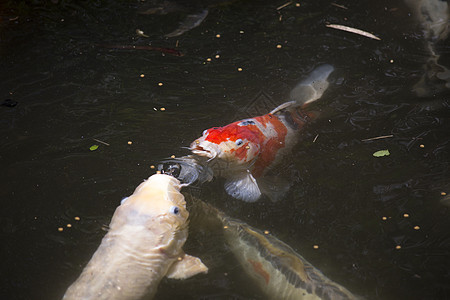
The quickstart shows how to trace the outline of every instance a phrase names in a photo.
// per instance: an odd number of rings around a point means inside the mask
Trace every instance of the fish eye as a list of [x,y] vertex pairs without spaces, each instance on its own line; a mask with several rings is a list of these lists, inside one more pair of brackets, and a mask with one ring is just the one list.
[[180,209],[176,206],[172,206],[170,209],[170,212],[175,215],[178,215],[180,213]]
[[237,146],[241,146],[243,144],[243,140],[241,139],[237,139],[235,142],[235,143]]
[[205,135],[208,131],[209,130],[204,130],[202,134],[203,135]]

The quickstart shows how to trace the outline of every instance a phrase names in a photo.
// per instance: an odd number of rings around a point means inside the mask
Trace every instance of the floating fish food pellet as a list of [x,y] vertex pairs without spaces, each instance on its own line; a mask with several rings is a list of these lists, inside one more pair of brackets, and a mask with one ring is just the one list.
[[222,36],[220,34],[216,34],[216,38],[220,38]]
[[165,111],[165,108],[163,107],[159,109],[162,111]]
[[265,229],[264,234],[268,235],[266,234],[269,234],[269,232],[270,231],[266,230]]
[[383,216],[382,219],[382,220],[386,221],[384,220],[387,220],[387,217]]
[[421,228],[418,226],[414,226],[415,231],[416,230],[419,230]]
[[80,219],[81,218],[77,216],[73,218],[75,219],[73,220],[79,221]]
[[128,145],[131,145],[132,143],[132,141],[128,141]]
[[70,223],[66,225],[68,228],[71,228],[72,226]]
[[156,167],[153,165],[151,165],[150,168],[153,169]]
[[216,59],[220,58],[220,55],[218,54],[216,55],[215,56]]
[[237,69],[240,73],[243,69],[239,67],[238,69],[237,67]]
[[58,229],[59,232],[62,232],[63,230],[62,226],[61,228],[60,226]]
[[398,245],[395,247],[397,250],[401,249],[401,247],[402,246]]
[[403,217],[408,218],[409,216],[409,214],[405,213],[403,216]]
[[283,45],[279,44],[276,46],[278,49],[282,48],[282,46]]
[[145,74],[140,74],[140,77],[143,78],[145,77]]
[[211,58],[207,58],[206,61],[210,62],[212,59]]
[[159,81],[158,86],[163,86],[163,84],[164,83],[160,82]]
[[318,249],[320,247],[317,245],[313,245],[314,250],[315,249]]

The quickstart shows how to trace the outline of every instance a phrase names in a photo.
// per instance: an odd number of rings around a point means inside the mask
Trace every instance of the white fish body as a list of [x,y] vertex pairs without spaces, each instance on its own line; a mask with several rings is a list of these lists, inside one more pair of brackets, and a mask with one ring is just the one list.
[[138,186],[132,195],[124,199],[121,204],[116,210],[110,224],[110,229],[103,239],[99,247],[80,276],[68,289],[63,299],[104,299],[112,300],[117,299],[124,300],[145,298],[150,300],[156,292],[158,284],[164,276],[172,278],[183,279],[208,270],[199,258],[194,257],[184,254],[182,248],[188,236],[188,214],[184,197],[180,192],[181,185],[177,179],[171,176],[162,174],[155,174]]

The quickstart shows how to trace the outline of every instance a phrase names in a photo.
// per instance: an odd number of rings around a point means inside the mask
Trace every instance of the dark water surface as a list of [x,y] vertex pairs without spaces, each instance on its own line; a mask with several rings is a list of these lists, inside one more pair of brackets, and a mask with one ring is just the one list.
[[[366,299],[450,299],[450,212],[442,193],[450,193],[449,91],[444,89],[423,97],[417,97],[412,88],[422,75],[429,54],[420,27],[402,1],[338,1],[349,9],[333,6],[331,1],[300,1],[300,8],[292,4],[277,13],[277,7],[288,1],[249,1],[222,4],[197,2],[169,15],[141,15],[136,12],[143,7],[139,1],[98,1],[37,5],[21,5],[11,2],[0,14],[0,101],[13,100],[0,107],[0,165],[1,299],[59,299],[79,274],[99,244],[112,215],[120,200],[153,172],[150,166],[166,156],[187,154],[183,149],[205,129],[226,124],[242,116],[250,116],[269,102],[277,105],[285,101],[294,84],[319,64],[328,63],[335,67],[330,86],[318,105],[322,112],[321,119],[302,133],[303,141],[294,150],[288,164],[280,167],[290,172],[294,185],[283,200],[275,204],[265,199],[251,204],[232,199],[224,193],[220,180],[191,191],[204,200],[259,229],[267,230],[290,245],[329,277]],[[187,253],[201,257],[210,272],[184,281],[162,280],[156,299],[265,299],[242,271],[223,243],[213,242],[214,234],[191,227],[192,232],[185,248]],[[187,14],[200,11],[211,5],[208,16],[200,26],[174,38],[165,38]],[[179,57],[157,51],[109,49],[98,45],[147,45],[176,48],[185,56]],[[381,37],[379,41],[325,27],[326,22],[342,24],[372,32]],[[442,41],[437,47],[448,67],[450,47]],[[389,156],[376,158],[371,154],[384,149],[391,151]],[[384,135],[394,137],[365,142],[361,140]],[[136,36],[136,29],[142,30],[149,38]],[[88,149],[95,144],[100,146],[95,152]],[[94,138],[106,142],[109,146],[96,142]]]

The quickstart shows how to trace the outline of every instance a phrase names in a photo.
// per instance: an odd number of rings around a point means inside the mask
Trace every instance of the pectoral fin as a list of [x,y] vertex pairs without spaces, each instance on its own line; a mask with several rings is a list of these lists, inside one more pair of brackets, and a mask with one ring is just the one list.
[[186,279],[200,273],[207,273],[208,269],[202,262],[199,258],[191,256],[186,254],[182,259],[174,262],[168,271],[166,275],[168,278],[177,279]]
[[245,172],[241,172],[227,179],[225,183],[225,189],[228,194],[235,198],[248,202],[254,202],[258,200],[261,196],[261,192],[259,188],[256,180],[250,172],[246,171]]

